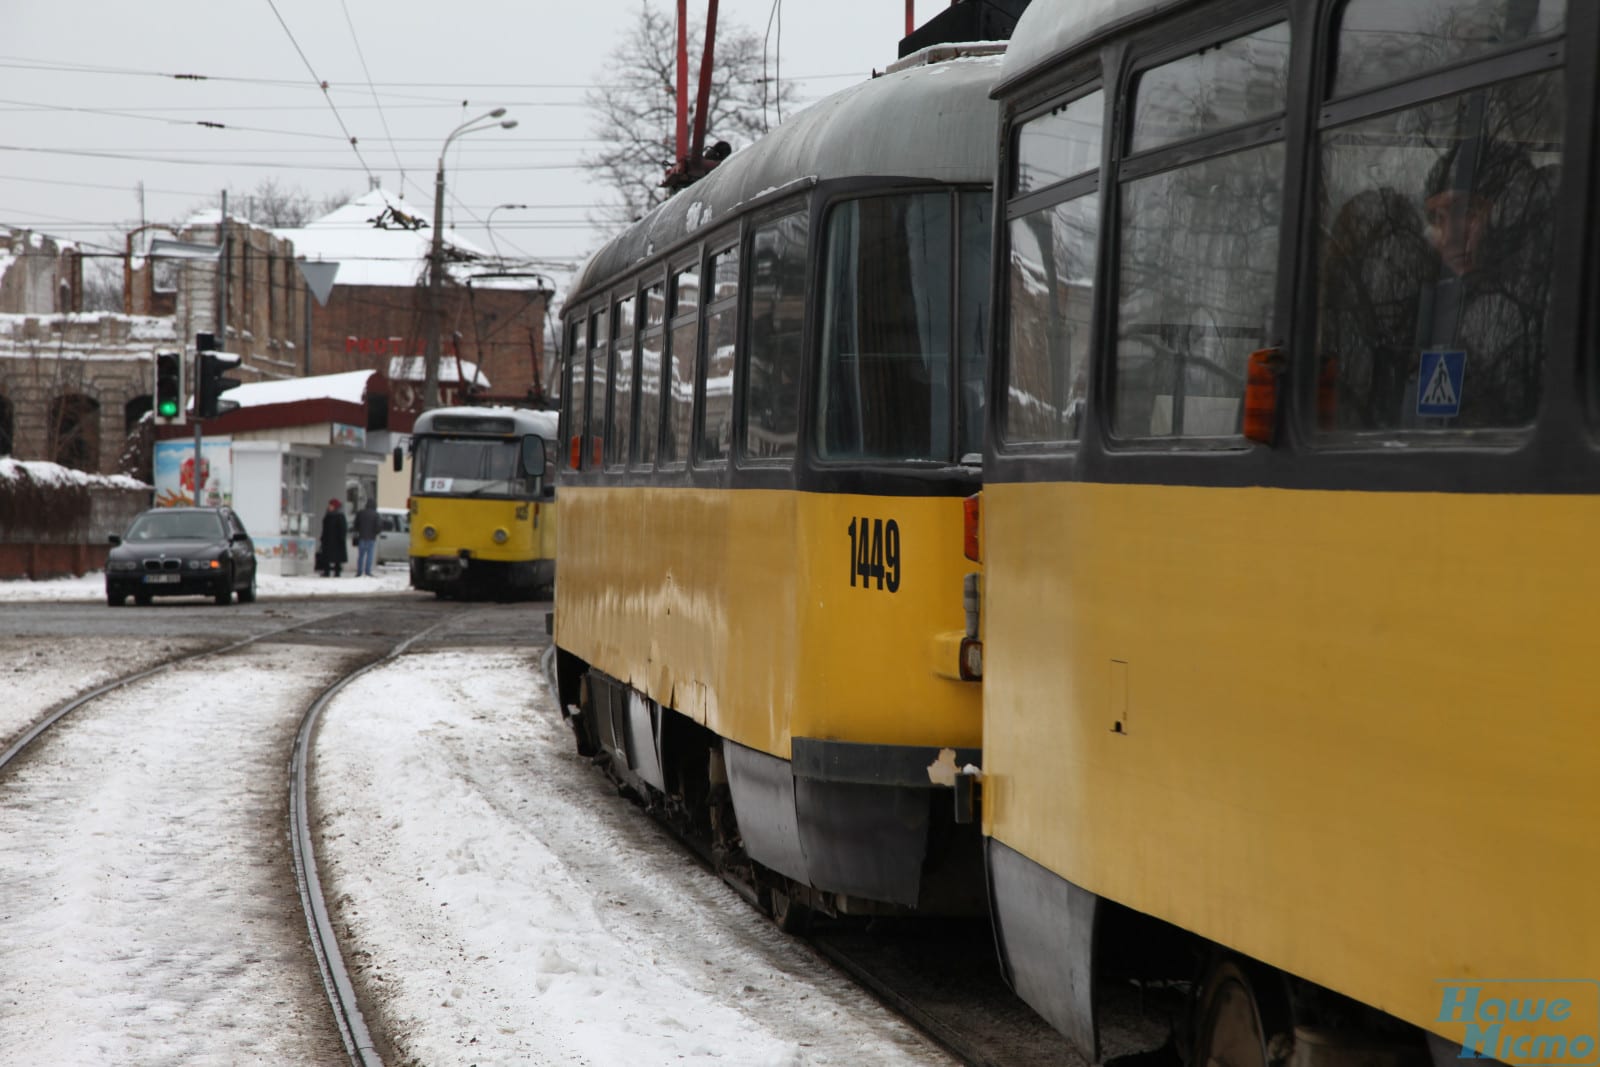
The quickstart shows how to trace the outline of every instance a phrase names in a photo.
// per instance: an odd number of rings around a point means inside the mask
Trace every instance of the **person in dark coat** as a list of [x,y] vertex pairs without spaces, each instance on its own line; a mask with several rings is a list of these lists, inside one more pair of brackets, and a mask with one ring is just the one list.
[[358,545],[357,562],[357,576],[373,576],[373,569],[376,543],[380,530],[380,519],[375,500],[369,498],[354,517],[354,539]]
[[341,508],[341,502],[337,497],[330,500],[322,521],[320,543],[323,576],[342,576],[342,564],[348,560],[346,541],[349,532],[347,520]]

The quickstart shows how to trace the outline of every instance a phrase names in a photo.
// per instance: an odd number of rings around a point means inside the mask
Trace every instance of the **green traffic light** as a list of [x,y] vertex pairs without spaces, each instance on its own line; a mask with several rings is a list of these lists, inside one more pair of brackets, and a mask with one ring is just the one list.
[[173,418],[177,416],[178,412],[178,406],[176,401],[168,400],[163,400],[158,407],[158,416],[165,418]]

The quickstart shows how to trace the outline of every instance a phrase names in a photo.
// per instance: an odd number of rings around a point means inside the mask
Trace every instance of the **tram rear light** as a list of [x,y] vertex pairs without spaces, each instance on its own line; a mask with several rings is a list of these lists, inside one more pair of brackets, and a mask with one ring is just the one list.
[[1244,401],[1243,437],[1255,442],[1270,445],[1274,443],[1277,420],[1277,404],[1284,359],[1281,348],[1271,347],[1252,352],[1249,356]]
[[964,556],[970,561],[979,562],[981,558],[979,533],[980,513],[980,495],[975,494],[963,500],[964,536]]
[[970,638],[964,638],[960,646],[960,663],[959,667],[961,679],[968,681],[977,681],[982,679],[983,673],[983,649],[981,640]]
[[569,444],[569,469],[577,469],[581,466],[582,452],[582,435],[575,435],[571,437]]

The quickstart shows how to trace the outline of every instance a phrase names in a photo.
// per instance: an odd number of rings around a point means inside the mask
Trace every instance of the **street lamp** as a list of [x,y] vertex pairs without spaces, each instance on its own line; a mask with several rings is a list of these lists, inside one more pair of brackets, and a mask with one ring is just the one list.
[[438,407],[438,370],[439,366],[441,317],[439,299],[443,270],[443,236],[444,162],[450,143],[458,136],[496,127],[510,129],[518,126],[516,119],[502,119],[506,112],[506,108],[498,108],[460,124],[448,135],[441,150],[436,172],[433,230],[429,263],[430,271],[428,309],[429,324],[425,354],[425,378],[423,398],[423,411]]
[[489,211],[485,225],[497,260],[502,258],[493,234],[492,225],[494,212],[504,209],[519,209],[524,210],[528,209],[530,205],[519,203],[503,203],[495,206]]

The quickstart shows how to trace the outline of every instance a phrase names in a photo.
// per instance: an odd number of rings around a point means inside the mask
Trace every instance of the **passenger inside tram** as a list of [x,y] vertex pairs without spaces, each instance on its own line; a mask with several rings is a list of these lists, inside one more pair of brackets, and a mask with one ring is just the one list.
[[1326,429],[1467,429],[1522,426],[1532,421],[1538,400],[1552,268],[1553,214],[1557,167],[1535,168],[1523,148],[1504,141],[1470,138],[1457,141],[1434,160],[1418,198],[1385,186],[1360,191],[1345,202],[1329,231],[1325,255],[1321,355],[1336,362],[1336,411],[1324,411]]

